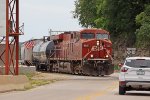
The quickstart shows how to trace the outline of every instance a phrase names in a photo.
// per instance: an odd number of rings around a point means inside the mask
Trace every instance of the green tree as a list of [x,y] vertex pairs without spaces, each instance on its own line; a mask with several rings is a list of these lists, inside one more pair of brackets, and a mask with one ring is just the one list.
[[106,8],[106,0],[97,0],[97,5],[96,6],[97,10],[95,11],[98,13],[96,13],[98,17],[96,17],[98,18],[94,20],[96,21],[94,21],[96,26],[94,27],[107,29],[108,23],[107,15],[105,13],[107,9]]
[[145,47],[150,47],[150,5],[147,5],[143,13],[142,11],[138,16],[137,14],[136,21],[137,25],[140,25],[140,28],[136,30],[137,40],[137,41],[138,46],[142,47],[140,46]]
[[75,19],[76,17],[79,21],[79,25],[80,23],[83,27],[87,27],[87,28],[89,27],[102,28],[106,27],[105,22],[106,24],[106,20],[107,21],[103,15],[103,10],[105,6],[104,7],[105,3],[105,0],[76,0],[75,3],[75,10],[73,11],[73,15]]
[[75,5],[76,9],[73,11],[74,17],[74,18],[78,18],[80,24],[84,27],[94,27],[95,25],[94,21],[95,21],[96,18],[97,20],[96,8],[95,4],[96,6],[96,0],[77,0],[75,1]]
[[106,0],[107,2],[106,8],[108,8],[105,13],[107,13],[105,14],[109,16],[107,18],[109,23],[108,26],[108,30],[112,33],[114,37],[118,37],[120,35],[124,35],[122,34],[126,35],[126,39],[127,43],[126,43],[127,45],[125,46],[133,46],[136,41],[136,37],[135,32],[138,27],[140,27],[136,24],[135,19],[135,17],[144,10],[144,5],[149,1],[147,0]]
[[111,32],[112,37],[114,37],[118,38],[118,36],[123,35],[126,37],[127,45],[128,46],[133,46],[136,40],[136,36],[135,31],[141,26],[137,24],[136,23],[135,19],[138,14],[139,14],[143,11],[144,11],[145,4],[149,4],[150,2],[150,0],[76,0],[75,4],[74,17],[78,19],[80,24],[84,27],[91,27],[102,28],[106,29]]

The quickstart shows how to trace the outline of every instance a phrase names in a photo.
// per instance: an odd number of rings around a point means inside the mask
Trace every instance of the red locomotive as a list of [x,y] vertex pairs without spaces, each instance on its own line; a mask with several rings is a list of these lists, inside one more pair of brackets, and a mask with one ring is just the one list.
[[32,57],[32,62],[36,67],[37,70],[45,70],[53,72],[62,72],[74,74],[89,75],[99,76],[108,75],[112,74],[114,72],[114,68],[112,62],[112,42],[110,41],[110,37],[109,33],[105,30],[101,29],[84,29],[79,32],[62,32],[61,34],[49,36],[46,42],[41,40],[34,46],[32,50],[34,52],[27,54],[28,56],[32,53],[33,59]]
[[47,68],[45,69],[48,70],[55,72],[64,72],[68,73],[77,74],[92,75],[97,76],[101,75],[101,76],[105,75],[109,75],[113,73],[114,71],[114,69],[112,63],[112,44],[110,40],[110,36],[108,31],[101,29],[85,29],[78,32],[65,32],[58,35],[54,35],[50,36],[50,40],[54,43],[53,47],[53,51],[51,48],[50,52],[52,53],[47,56],[46,53],[45,56],[47,57],[47,61],[44,62],[47,64],[43,65],[43,64],[39,67],[42,68],[41,66],[45,66],[43,68]]

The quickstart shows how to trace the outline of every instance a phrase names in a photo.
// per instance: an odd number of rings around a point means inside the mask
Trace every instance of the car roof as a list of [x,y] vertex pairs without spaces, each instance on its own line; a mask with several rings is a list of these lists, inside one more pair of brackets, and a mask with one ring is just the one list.
[[126,58],[126,60],[130,60],[139,59],[143,59],[150,60],[150,57],[130,57]]

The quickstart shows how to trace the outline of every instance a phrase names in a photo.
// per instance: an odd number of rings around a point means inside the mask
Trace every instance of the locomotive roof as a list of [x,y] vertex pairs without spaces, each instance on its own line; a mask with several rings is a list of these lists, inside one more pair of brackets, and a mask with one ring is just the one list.
[[109,32],[103,29],[91,28],[93,29],[84,29],[79,32],[87,32],[85,31],[92,32],[103,32],[109,34]]
[[54,34],[50,36],[51,40],[56,40],[62,38],[60,39],[64,38],[60,35],[67,34],[65,35],[70,34],[75,34],[73,33],[77,34],[75,33],[80,34],[84,32],[87,33],[85,32],[98,33],[102,33],[103,35],[103,33],[107,34],[105,33],[109,34],[109,32],[103,29],[91,28],[93,29],[83,29],[80,31],[51,31],[54,32],[62,32],[58,34]]
[[90,29],[83,29],[79,31],[51,31],[54,32],[61,32],[58,34],[54,34],[50,36],[56,36],[62,34],[66,34],[79,33],[88,31],[89,32],[101,32],[109,34],[109,32],[103,29],[92,28]]

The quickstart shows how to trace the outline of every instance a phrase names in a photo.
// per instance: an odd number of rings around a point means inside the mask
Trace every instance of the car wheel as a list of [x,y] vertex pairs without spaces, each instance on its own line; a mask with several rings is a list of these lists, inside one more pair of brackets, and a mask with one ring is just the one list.
[[35,68],[36,66],[36,71],[39,71],[40,70],[39,65],[40,64],[36,64]]
[[126,92],[125,87],[123,87],[119,86],[119,95],[124,95]]
[[104,77],[104,75],[101,75],[101,77]]

